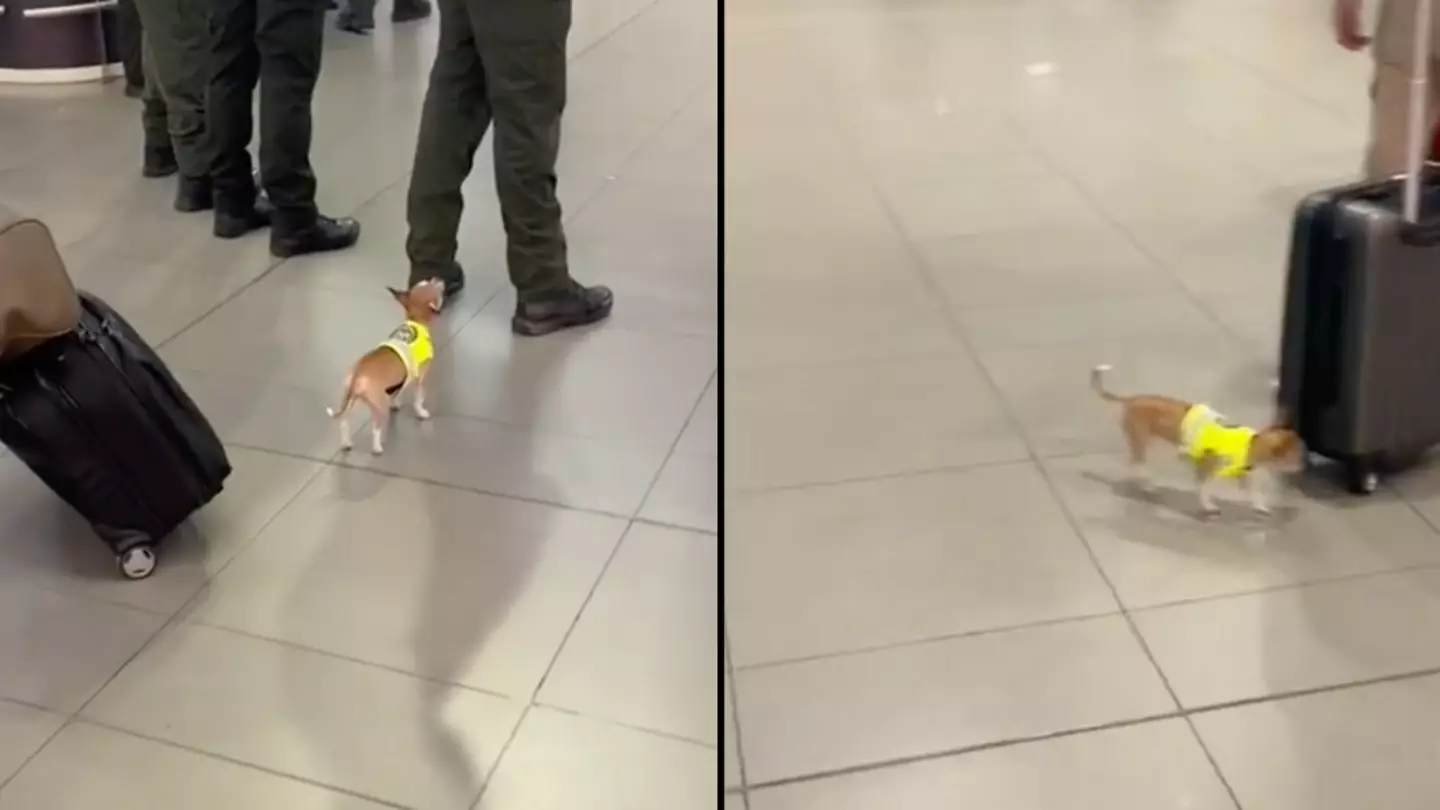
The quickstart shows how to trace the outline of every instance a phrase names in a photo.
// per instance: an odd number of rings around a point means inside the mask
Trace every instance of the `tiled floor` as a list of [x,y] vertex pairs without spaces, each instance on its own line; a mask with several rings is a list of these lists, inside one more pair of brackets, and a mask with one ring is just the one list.
[[106,297],[155,343],[227,442],[235,472],[222,496],[166,547],[159,572],[147,582],[121,582],[97,540],[13,458],[0,456],[0,800],[2,810],[413,808],[417,810],[702,810],[720,791],[718,579],[717,10],[713,0],[589,0],[577,3],[561,183],[576,275],[617,289],[615,319],[586,332],[531,341],[512,339],[490,159],[481,159],[471,183],[463,250],[472,286],[444,320],[429,425],[401,415],[384,456],[342,455],[323,407],[334,399],[347,364],[392,329],[397,313],[383,286],[404,279],[404,194],[437,21],[393,29],[384,21],[373,40],[329,34],[318,98],[314,155],[325,211],[358,216],[366,229],[360,246],[346,254],[276,263],[262,237],[222,243],[208,236],[209,219],[170,212],[171,184],[139,179],[139,106],[112,87],[0,88],[0,201],[49,221],[79,284]]
[[1152,502],[1128,490],[1115,415],[1087,389],[1089,367],[1111,362],[1115,388],[1189,394],[1250,422],[1267,417],[1290,214],[1298,196],[1356,174],[1364,138],[1368,61],[1333,44],[1324,1],[1307,0],[729,0],[725,24],[726,660],[726,810],[1092,810],[1342,810],[1434,807],[1440,781],[1433,731],[1440,698],[1440,468],[1408,473],[1363,502],[1320,480],[1306,481],[1272,523],[1251,521],[1237,498],[1220,522],[1200,524],[1183,469],[1161,465],[1164,486]]

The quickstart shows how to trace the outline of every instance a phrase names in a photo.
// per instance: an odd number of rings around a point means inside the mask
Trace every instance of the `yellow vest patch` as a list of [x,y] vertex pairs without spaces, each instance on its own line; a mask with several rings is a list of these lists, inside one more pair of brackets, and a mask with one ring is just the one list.
[[1205,405],[1196,405],[1188,410],[1181,423],[1182,451],[1192,461],[1198,463],[1210,458],[1216,462],[1215,476],[1225,478],[1240,478],[1249,471],[1249,454],[1256,431],[1250,428],[1227,425],[1223,418]]
[[429,328],[423,324],[409,319],[401,327],[397,328],[381,346],[393,350],[400,358],[406,367],[406,384],[417,377],[421,368],[434,357],[434,346]]

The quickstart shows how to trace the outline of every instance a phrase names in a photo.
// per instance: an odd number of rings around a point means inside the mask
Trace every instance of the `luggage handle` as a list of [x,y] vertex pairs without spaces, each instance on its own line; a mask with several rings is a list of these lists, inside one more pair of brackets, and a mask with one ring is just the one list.
[[[1420,228],[1420,205],[1426,124],[1428,120],[1428,92],[1431,40],[1432,0],[1417,0],[1414,30],[1414,44],[1409,92],[1409,114],[1407,139],[1406,174],[1403,190],[1403,218],[1415,231],[1428,232],[1440,226]],[[1440,234],[1417,233],[1413,236],[1423,238],[1426,234],[1440,239]]]

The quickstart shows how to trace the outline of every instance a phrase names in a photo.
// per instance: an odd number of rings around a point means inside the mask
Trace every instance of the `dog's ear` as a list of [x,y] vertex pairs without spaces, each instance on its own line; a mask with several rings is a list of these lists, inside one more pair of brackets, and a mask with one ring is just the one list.
[[388,292],[400,303],[404,305],[408,303],[408,291],[399,290],[391,287],[387,287]]

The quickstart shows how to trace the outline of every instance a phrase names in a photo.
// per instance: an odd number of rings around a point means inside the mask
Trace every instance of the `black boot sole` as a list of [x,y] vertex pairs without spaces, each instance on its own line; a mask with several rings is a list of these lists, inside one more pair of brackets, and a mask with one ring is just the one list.
[[214,236],[223,239],[237,239],[270,226],[268,221],[261,222],[254,219],[249,219],[234,217],[221,218],[217,217],[213,229]]
[[279,239],[272,236],[270,247],[270,254],[277,258],[285,259],[314,254],[336,252],[348,249],[358,243],[359,237],[358,232],[354,238],[344,240],[324,241],[315,241]]
[[213,201],[209,200],[197,200],[177,198],[174,203],[174,209],[179,212],[184,213],[195,213],[213,210]]
[[609,317],[613,308],[613,301],[604,307],[593,311],[569,314],[538,320],[529,319],[517,315],[512,318],[512,331],[518,335],[528,337],[538,337],[569,329],[596,323]]

